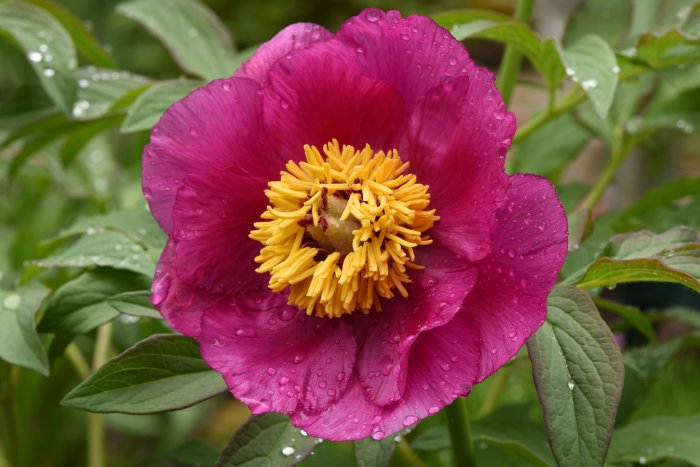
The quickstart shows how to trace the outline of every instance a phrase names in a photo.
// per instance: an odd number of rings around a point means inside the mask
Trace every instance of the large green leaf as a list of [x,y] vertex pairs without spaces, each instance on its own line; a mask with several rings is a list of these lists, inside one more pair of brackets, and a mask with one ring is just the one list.
[[693,465],[700,465],[700,415],[696,414],[688,417],[658,417],[633,423],[615,431],[607,459],[610,464],[629,465],[633,463],[643,464],[666,459],[674,459],[687,462]]
[[63,404],[75,408],[96,412],[117,412],[133,414],[153,413],[180,409],[212,397],[226,390],[226,386],[219,374],[211,370],[201,358],[198,344],[193,339],[178,335],[161,334],[152,336],[113,358],[68,394],[63,400]]
[[645,229],[649,229],[657,232],[667,230],[679,224],[685,224],[692,228],[700,229],[700,179],[684,178],[670,181],[665,184],[647,191],[617,219],[614,226],[617,231],[627,231]]
[[119,311],[110,305],[108,301],[111,297],[128,291],[140,290],[147,286],[148,280],[143,276],[127,271],[108,269],[99,269],[82,274],[76,279],[65,284],[56,291],[49,301],[45,312],[39,326],[40,332],[61,332],[75,334],[85,333],[119,316]]
[[217,461],[216,465],[220,467],[244,466],[249,467],[293,467],[311,453],[314,448],[321,440],[316,438],[310,437],[290,424],[289,417],[275,413],[267,413],[259,416],[254,416],[242,427],[233,436]]
[[544,411],[546,431],[553,454],[559,465],[580,465],[591,466],[602,465],[608,446],[623,385],[624,371],[620,349],[612,333],[600,316],[589,296],[575,287],[556,287],[549,298],[547,319],[540,330],[528,341],[528,348],[538,395]]
[[685,227],[677,227],[660,234],[647,231],[615,235],[602,252],[602,257],[593,262],[583,273],[579,272],[566,279],[567,283],[575,282],[579,287],[587,289],[606,286],[610,287],[620,283],[637,282],[672,282],[681,284],[700,292],[700,236],[696,230]]
[[235,70],[235,54],[231,37],[223,23],[204,5],[194,0],[134,0],[119,4],[117,11],[140,23],[163,42],[182,69],[195,75],[209,80],[230,76]]
[[451,11],[435,15],[432,18],[440,25],[448,29],[459,41],[471,38],[478,38],[491,40],[509,45],[525,56],[547,81],[551,90],[557,87],[564,73],[564,69],[555,45],[551,39],[542,39],[529,28],[525,23],[514,21],[510,17],[487,11],[466,9]]
[[175,81],[167,81],[156,84],[147,90],[136,99],[133,105],[129,110],[121,129],[126,133],[150,129],[159,119],[165,110],[171,105],[184,97],[189,93],[198,87],[202,86],[203,82],[193,81],[177,80]]
[[48,360],[44,349],[36,332],[34,318],[37,311],[50,291],[38,283],[31,282],[14,291],[0,290],[0,358],[12,364],[22,366],[39,372],[48,376]]
[[17,1],[0,2],[0,30],[5,30],[13,37],[25,53],[29,61],[36,72],[45,91],[62,111],[68,115],[72,112],[76,91],[75,72],[77,65],[76,51],[70,36],[58,21],[42,9],[29,4]]
[[562,59],[566,67],[566,73],[577,83],[582,87],[593,104],[596,111],[602,119],[606,117],[614,98],[620,70],[614,53],[608,44],[598,36],[587,34],[562,51]]
[[121,313],[132,316],[162,319],[160,314],[151,303],[149,290],[143,290],[139,291],[133,291],[121,293],[109,298],[106,303]]

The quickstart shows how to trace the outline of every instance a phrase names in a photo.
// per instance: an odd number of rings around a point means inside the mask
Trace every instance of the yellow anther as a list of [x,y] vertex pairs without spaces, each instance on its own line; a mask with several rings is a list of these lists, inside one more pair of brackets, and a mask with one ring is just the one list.
[[334,140],[323,147],[323,154],[314,146],[305,146],[305,162],[288,162],[278,181],[271,181],[265,193],[270,203],[249,237],[264,245],[255,260],[261,266],[255,271],[270,274],[269,288],[277,293],[289,289],[288,302],[312,314],[322,317],[339,317],[357,310],[367,314],[372,310],[381,311],[380,299],[390,299],[396,295],[409,296],[405,284],[412,282],[406,270],[424,268],[415,263],[415,247],[432,243],[425,234],[439,218],[433,210],[427,210],[430,200],[427,186],[417,182],[415,175],[408,173],[409,163],[401,161],[396,150],[375,153],[368,145],[358,150]]

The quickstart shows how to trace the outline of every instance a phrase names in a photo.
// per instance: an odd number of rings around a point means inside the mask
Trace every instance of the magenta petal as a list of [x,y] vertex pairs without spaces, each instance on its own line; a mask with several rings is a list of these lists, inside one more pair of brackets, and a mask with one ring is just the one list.
[[151,300],[172,328],[180,333],[190,336],[197,336],[200,332],[202,311],[212,305],[218,298],[202,291],[180,280],[175,270],[176,262],[175,254],[176,244],[171,239],[166,246],[157,265],[152,287]]
[[409,298],[396,297],[382,302],[383,312],[360,317],[356,323],[356,335],[363,337],[357,359],[357,370],[360,382],[367,396],[377,405],[386,405],[400,399],[406,385],[406,375],[409,368],[409,353],[413,344],[421,333],[448,323],[461,308],[464,300],[476,282],[477,278],[476,269],[467,267],[462,264],[450,264],[449,251],[435,247],[419,252],[419,261],[426,266],[426,270],[416,271],[411,276],[414,282],[408,288]]
[[411,349],[406,387],[401,399],[389,405],[379,406],[373,403],[357,380],[350,381],[342,399],[321,413],[298,412],[292,416],[292,422],[312,435],[336,441],[360,439],[370,435],[377,440],[414,424],[427,416],[435,414],[457,397],[466,395],[474,383],[478,372],[477,358],[479,354],[478,327],[460,319],[458,323],[451,322],[447,325],[432,330],[421,335]]
[[309,317],[295,307],[286,305],[285,294],[272,294],[262,290],[239,296],[228,302],[223,301],[205,311],[199,340],[202,356],[213,369],[222,373],[233,395],[248,405],[255,414],[273,411],[290,414],[302,409],[312,412],[322,410],[332,402],[342,398],[354,364],[356,345],[350,324],[344,320],[332,320]]
[[183,280],[211,293],[223,293],[230,294],[250,288],[265,288],[269,277],[255,272],[258,266],[254,261],[260,250],[260,244],[248,237],[254,222],[258,221],[261,213],[265,211],[267,200],[264,194],[267,184],[267,179],[237,173],[232,170],[213,171],[200,168],[200,172],[187,176],[179,190],[173,212],[173,237],[177,239],[177,274]]
[[312,23],[297,23],[286,27],[278,33],[271,39],[260,46],[251,57],[236,72],[233,76],[250,78],[262,83],[267,82],[267,76],[272,64],[293,50],[304,49],[317,42],[326,40],[333,36],[327,29]]
[[398,143],[399,129],[404,122],[404,105],[400,95],[386,83],[367,77],[345,62],[313,47],[309,49],[294,52],[273,66],[269,75],[270,80],[264,96],[264,118],[266,132],[285,159],[297,160],[303,156],[303,147],[306,143],[320,148],[334,138],[342,144],[354,145],[358,150],[369,144],[374,150],[393,149]]
[[266,180],[276,176],[280,166],[273,163],[277,155],[265,145],[262,133],[260,84],[252,80],[240,78],[213,81],[206,86],[196,90],[180,101],[172,105],[164,114],[151,132],[151,143],[144,149],[142,175],[143,191],[154,216],[166,233],[170,234],[172,229],[172,211],[177,191],[187,176],[204,170],[221,169],[236,165],[240,172],[263,176]]
[[505,156],[515,129],[514,116],[507,111],[488,71],[477,67],[469,77],[448,80],[432,90],[412,116],[409,135],[411,147],[409,158],[412,170],[421,182],[430,186],[431,200],[441,220],[430,233],[432,237],[450,247],[455,253],[473,261],[483,258],[488,254],[491,241],[491,224],[495,211],[506,202],[508,178],[503,169]]
[[479,264],[479,280],[465,303],[464,312],[480,326],[481,351],[479,381],[483,380],[510,359],[546,319],[546,300],[567,253],[567,222],[565,212],[553,187],[547,179],[532,175],[516,175],[509,178],[511,182],[507,205],[496,213],[493,253]]
[[425,97],[428,90],[439,84],[445,76],[463,76],[472,73],[474,65],[464,47],[446,30],[435,23],[432,19],[422,16],[410,16],[404,19],[395,11],[386,12],[372,8],[364,11],[346,22],[332,39],[320,44],[320,48],[330,51],[371,77],[387,82],[400,93],[409,109]]

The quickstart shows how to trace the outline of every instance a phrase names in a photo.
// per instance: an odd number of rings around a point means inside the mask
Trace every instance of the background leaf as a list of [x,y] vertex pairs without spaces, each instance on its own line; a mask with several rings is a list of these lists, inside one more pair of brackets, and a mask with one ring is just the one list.
[[542,327],[527,343],[533,366],[533,373],[538,395],[544,411],[546,431],[553,454],[559,465],[602,465],[608,446],[623,385],[624,371],[620,350],[611,331],[599,315],[589,296],[584,292],[571,287],[556,287],[549,297],[547,319]]
[[70,36],[56,19],[39,8],[28,4],[16,1],[0,2],[0,28],[10,33],[21,47],[38,76],[45,91],[62,111],[69,115],[72,111],[76,91],[75,72],[77,65],[76,51]]
[[309,455],[320,440],[306,435],[291,425],[287,416],[275,413],[268,413],[257,416],[253,416],[232,438],[217,461],[216,466],[225,467],[234,466],[259,467],[286,467],[295,465]]
[[214,396],[226,390],[226,386],[219,374],[210,369],[200,356],[198,344],[192,339],[184,336],[159,334],[142,341],[109,361],[67,395],[63,401],[65,405],[83,410],[98,412],[117,412],[133,414],[142,414],[181,409]]
[[4,290],[0,290],[0,358],[12,364],[26,367],[48,376],[48,362],[46,354],[35,329],[34,317],[50,290],[35,282],[30,282],[14,292]]
[[119,4],[116,10],[144,26],[163,42],[182,69],[195,75],[209,80],[230,76],[235,70],[235,54],[231,37],[226,28],[216,16],[201,3],[190,0],[136,0]]
[[202,82],[194,81],[177,80],[158,83],[147,90],[137,98],[133,105],[129,110],[126,118],[122,126],[121,130],[126,133],[150,129],[160,118],[163,113],[170,105],[183,98],[190,92],[204,84]]

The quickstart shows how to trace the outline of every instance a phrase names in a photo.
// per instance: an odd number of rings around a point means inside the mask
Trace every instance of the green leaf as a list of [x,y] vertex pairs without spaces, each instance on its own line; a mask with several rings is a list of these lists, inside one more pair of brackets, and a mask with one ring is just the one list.
[[190,338],[178,335],[162,334],[152,336],[110,360],[64,397],[63,404],[74,408],[96,412],[116,412],[132,414],[146,414],[180,409],[212,397],[226,390],[226,386],[219,374],[211,370],[201,358],[197,342]]
[[66,267],[87,268],[98,266],[103,266],[132,271],[151,277],[155,270],[155,258],[140,244],[125,235],[115,231],[96,231],[92,233],[89,232],[81,237],[67,248],[61,250],[34,263],[38,266],[44,268]]
[[107,301],[108,304],[119,312],[123,314],[140,317],[162,319],[160,313],[155,309],[150,300],[150,290],[143,290],[141,291],[126,292],[110,297]]
[[45,91],[65,114],[71,114],[76,92],[75,71],[77,67],[76,51],[70,36],[57,20],[43,10],[32,5],[16,1],[0,2],[0,30],[5,30],[15,39],[27,57],[38,76]]
[[236,432],[223,451],[216,463],[217,467],[241,466],[252,467],[292,467],[309,455],[320,440],[306,435],[291,425],[287,416],[275,413],[267,413],[262,415],[251,417],[247,423]]
[[91,140],[100,134],[112,128],[119,127],[124,118],[122,115],[115,115],[86,122],[77,127],[68,133],[61,147],[60,154],[61,163],[65,167],[73,163],[80,152]]
[[551,39],[542,39],[529,28],[525,23],[514,21],[510,17],[486,11],[465,9],[452,11],[432,16],[434,20],[441,26],[449,30],[460,41],[470,38],[486,39],[506,44],[523,54],[546,80],[550,89],[556,89],[563,76],[564,70],[555,45]]
[[160,118],[163,113],[170,105],[183,98],[189,93],[195,89],[205,84],[197,81],[191,81],[177,80],[157,83],[140,95],[129,110],[121,129],[123,133],[128,133],[137,131],[150,129]]
[[0,358],[14,365],[22,366],[33,370],[45,375],[49,372],[47,355],[36,332],[34,319],[37,311],[48,294],[50,290],[35,282],[30,282],[14,292],[0,289]]
[[566,113],[548,122],[524,140],[517,146],[515,156],[514,172],[534,173],[550,177],[555,176],[570,160],[574,158],[587,142],[590,136],[575,120],[570,114]]
[[387,466],[394,450],[400,438],[399,436],[391,436],[380,440],[375,440],[370,437],[362,440],[354,441],[353,446],[356,461],[358,467],[383,467]]
[[99,43],[92,33],[79,18],[63,7],[58,2],[47,0],[24,0],[25,2],[33,4],[49,12],[67,31],[71,36],[79,54],[95,65],[110,68],[116,68],[117,65],[114,59]]
[[139,290],[147,286],[148,282],[143,276],[127,271],[122,271],[110,269],[99,269],[87,272],[60,287],[50,299],[45,312],[39,326],[40,332],[59,332],[75,334],[86,333],[99,326],[119,316],[119,311],[110,305],[108,301],[112,296],[128,291]]
[[115,102],[130,92],[149,83],[147,78],[124,71],[99,69],[94,67],[80,68],[76,74],[78,84],[77,97],[72,113],[74,118],[84,120],[100,117],[108,113]]
[[571,77],[573,81],[579,84],[593,104],[596,111],[602,119],[606,117],[614,98],[620,70],[614,53],[608,44],[598,36],[592,35],[587,35],[582,37],[561,52],[561,58],[566,67],[566,73]]
[[600,37],[612,46],[621,45],[627,34],[630,22],[630,11],[633,3],[647,3],[649,2],[630,2],[630,0],[588,0],[588,1],[580,3],[570,18],[565,31],[563,42],[565,46],[569,46],[588,34],[594,34]]
[[620,350],[611,331],[601,317],[587,294],[574,287],[556,287],[549,297],[547,319],[540,330],[528,341],[528,348],[533,367],[533,374],[539,398],[544,411],[545,425],[552,452],[559,465],[602,465],[608,446],[623,385],[624,371]]
[[608,462],[612,464],[625,464],[636,463],[643,464],[668,459],[674,459],[687,462],[693,465],[700,465],[700,443],[698,443],[698,433],[700,433],[700,414],[686,417],[658,417],[636,422],[616,430],[609,451]]
[[411,441],[411,447],[416,450],[425,451],[437,451],[449,448],[451,445],[449,434],[445,425],[439,425],[430,428],[416,436],[416,438]]
[[685,227],[677,227],[660,234],[655,234],[649,231],[643,231],[627,234],[620,234],[613,237],[602,252],[603,256],[592,263],[583,274],[577,273],[566,279],[567,284],[574,282],[581,288],[588,289],[600,287],[610,287],[620,283],[637,282],[671,282],[681,284],[700,292],[700,236],[695,230]]
[[673,29],[663,34],[659,35],[652,33],[646,33],[641,35],[636,46],[622,51],[622,54],[636,61],[641,62],[655,69],[660,69],[672,66],[696,63],[700,57],[700,38],[689,35],[676,29]]
[[645,314],[641,312],[638,308],[621,304],[616,302],[600,298],[594,298],[594,301],[599,309],[602,308],[619,316],[647,338],[652,343],[656,341],[656,336],[653,328],[650,322],[647,318]]
[[90,235],[107,231],[114,231],[129,237],[148,249],[160,250],[164,248],[167,238],[149,212],[145,209],[128,209],[92,216],[79,218],[71,227],[62,231],[46,244],[49,246],[77,235]]
[[225,26],[211,11],[199,2],[191,0],[134,0],[119,4],[117,11],[141,24],[162,41],[175,60],[183,70],[208,80],[230,76],[235,70],[235,53],[232,39]]

